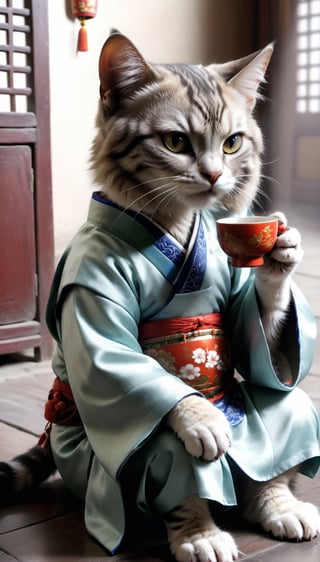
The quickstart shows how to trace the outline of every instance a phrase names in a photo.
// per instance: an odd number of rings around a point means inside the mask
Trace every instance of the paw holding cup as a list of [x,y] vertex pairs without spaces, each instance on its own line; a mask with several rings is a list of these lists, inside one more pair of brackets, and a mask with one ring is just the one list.
[[249,216],[251,217],[231,218],[225,218],[217,220],[217,232],[220,245],[226,254],[232,258],[232,265],[235,267],[251,267],[263,265],[264,261],[264,255],[271,251],[276,241],[278,233],[278,218],[275,216]]

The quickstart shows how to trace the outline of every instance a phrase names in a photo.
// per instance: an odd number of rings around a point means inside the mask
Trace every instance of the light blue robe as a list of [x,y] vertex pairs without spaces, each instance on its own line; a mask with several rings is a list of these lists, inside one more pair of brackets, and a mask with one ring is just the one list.
[[[136,505],[145,510],[166,512],[192,492],[229,506],[237,503],[230,464],[230,458],[251,478],[262,481],[269,479],[300,463],[302,472],[313,477],[317,473],[320,463],[318,439],[319,426],[317,413],[306,394],[296,387],[307,373],[312,362],[315,336],[315,322],[304,297],[296,286],[292,286],[293,308],[287,330],[290,343],[288,352],[294,378],[293,386],[282,385],[274,371],[260,317],[254,283],[254,272],[249,269],[233,269],[217,241],[215,221],[217,217],[208,210],[197,217],[187,253],[167,234],[145,218],[125,212],[94,194],[91,201],[87,223],[80,229],[59,263],[53,284],[47,312],[48,325],[57,342],[53,365],[56,376],[70,384],[84,427],[53,425],[51,444],[58,468],[68,486],[85,501],[85,520],[88,531],[112,553],[118,547],[125,529],[123,498],[128,480],[136,491]],[[196,392],[179,378],[167,372],[151,357],[143,354],[138,339],[139,324],[144,320],[206,314],[221,311],[227,323],[236,368],[245,380],[239,387],[245,416],[232,426],[233,442],[227,454],[218,461],[210,462],[192,458],[179,440],[161,421],[179,400]]]

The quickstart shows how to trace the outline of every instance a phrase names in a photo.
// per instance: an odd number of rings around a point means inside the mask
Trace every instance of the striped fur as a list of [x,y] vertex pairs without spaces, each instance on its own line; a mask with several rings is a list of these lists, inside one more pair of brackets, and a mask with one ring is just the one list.
[[[184,243],[187,235],[195,209],[206,207],[222,207],[231,212],[237,212],[250,205],[257,194],[260,174],[260,158],[263,146],[261,132],[252,114],[259,86],[272,51],[272,46],[268,46],[260,53],[229,64],[204,66],[183,64],[153,65],[147,63],[129,40],[119,34],[114,34],[107,41],[101,53],[99,68],[101,85],[101,99],[96,123],[97,133],[93,144],[91,161],[95,181],[108,196],[122,206],[150,215]],[[176,153],[168,149],[164,142],[165,135],[172,132],[179,133],[187,139],[187,149]],[[235,152],[229,155],[223,151],[224,142],[234,134],[241,134],[242,146]]]
[[[120,205],[151,216],[184,244],[187,240],[194,210],[202,208],[222,209],[229,213],[236,213],[251,205],[258,192],[261,169],[262,135],[254,117],[253,111],[272,51],[271,44],[257,54],[227,64],[206,66],[180,64],[154,65],[147,62],[127,38],[115,33],[106,43],[102,51],[99,65],[101,97],[97,120],[97,131],[92,150],[92,166],[95,181],[108,196]],[[178,562],[234,561],[238,558],[237,548],[231,536],[216,526],[210,513],[207,501],[192,495],[165,516],[170,548]],[[258,522],[275,536],[309,539],[319,531],[320,519],[316,508],[295,499],[289,488],[292,472],[288,475],[282,475],[268,483],[258,484],[251,483],[246,501],[248,518]],[[288,309],[288,280],[302,256],[297,231],[290,229],[291,234],[283,235],[270,260],[256,277],[263,324],[276,368],[281,363],[277,354],[281,322]],[[225,452],[228,446],[228,432],[223,424],[214,426],[213,441],[208,436],[212,415],[207,420],[203,407],[200,412],[194,395],[180,402],[169,414],[167,422],[180,437],[191,454],[195,454],[194,428],[197,422],[205,436],[201,441],[203,458],[212,460]],[[256,503],[255,488],[263,499]]]
[[[100,100],[96,123],[97,131],[92,147],[91,164],[94,180],[104,194],[121,206],[149,215],[175,236],[182,244],[186,243],[195,210],[202,208],[222,209],[229,213],[239,212],[252,203],[258,192],[263,144],[261,132],[255,120],[253,111],[272,51],[271,44],[260,52],[239,60],[219,65],[149,64],[130,41],[119,33],[114,33],[103,46],[99,62]],[[231,536],[218,528],[213,521],[206,501],[192,495],[164,517],[171,549],[178,562],[234,561],[238,558],[237,548]],[[265,529],[277,535],[292,538],[310,538],[320,529],[320,521],[315,509],[307,503],[302,505],[291,496],[285,475],[267,484],[256,485],[256,490],[262,500],[258,503],[248,497],[247,517],[262,524]],[[0,463],[0,497],[4,498],[38,484],[49,476],[55,469],[50,450],[35,446],[31,451],[15,458],[11,463]],[[176,411],[172,410],[168,419],[173,429],[190,423],[192,405],[184,416],[188,403],[185,398]],[[262,303],[274,303],[274,296],[266,292],[267,283],[263,278],[257,286]],[[283,506],[287,501],[292,512],[290,533],[285,534],[282,527],[287,521]],[[219,455],[224,453],[229,444],[228,432],[222,423],[222,428],[226,436],[218,451]],[[275,496],[280,489],[279,503]],[[262,321],[267,326],[269,317]],[[294,243],[289,241],[287,245],[295,247]]]
[[[130,41],[119,33],[113,33],[102,48],[99,64],[100,86],[100,100],[96,123],[97,131],[92,148],[91,163],[94,179],[104,193],[120,205],[149,215],[165,227],[182,243],[186,242],[194,211],[203,207],[220,207],[235,213],[250,205],[257,194],[260,174],[260,158],[263,146],[261,133],[253,115],[255,100],[259,97],[258,90],[272,51],[271,45],[260,52],[239,60],[219,65],[149,64]],[[10,463],[0,463],[0,499],[40,484],[56,469],[50,450],[36,446],[28,452],[18,456]],[[165,136],[173,133],[182,135],[186,142],[185,150],[176,152],[166,147]],[[241,148],[232,154],[225,153],[222,146],[234,134],[241,134]]]
[[238,550],[232,536],[228,533],[221,530],[214,522],[210,513],[207,500],[198,497],[194,495],[185,499],[182,503],[166,515],[164,519],[167,530],[170,547],[172,553],[178,562],[201,562],[216,561],[231,562],[238,559]]
[[46,448],[36,445],[28,451],[14,458],[10,463],[0,462],[0,499],[2,500],[36,486],[48,478],[56,469],[52,454],[50,448]]

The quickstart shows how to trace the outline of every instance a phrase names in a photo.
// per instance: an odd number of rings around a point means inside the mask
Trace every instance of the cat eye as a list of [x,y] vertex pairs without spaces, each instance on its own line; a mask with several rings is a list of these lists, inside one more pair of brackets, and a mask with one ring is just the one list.
[[165,147],[170,151],[174,153],[186,153],[191,152],[191,148],[190,143],[188,137],[184,133],[176,132],[169,132],[162,135],[162,141]]
[[243,139],[241,133],[231,135],[224,143],[223,146],[223,152],[226,154],[233,154],[235,153],[241,148]]

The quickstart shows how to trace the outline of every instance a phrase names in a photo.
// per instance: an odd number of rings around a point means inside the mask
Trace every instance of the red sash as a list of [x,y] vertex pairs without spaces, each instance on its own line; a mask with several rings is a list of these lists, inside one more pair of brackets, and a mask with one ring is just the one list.
[[200,392],[211,401],[218,401],[233,387],[233,370],[230,347],[223,325],[222,316],[219,312],[200,316],[150,321],[141,324],[139,332],[139,340],[144,353],[154,358],[168,371],[181,379],[186,383]]
[[[223,326],[222,315],[217,313],[193,317],[179,318],[151,321],[142,323],[139,330],[139,340],[145,354],[155,358],[166,370],[182,379],[187,384],[199,391],[210,401],[220,400],[233,387],[233,369],[229,344]],[[67,425],[78,425],[82,424],[69,384],[63,382],[56,376],[45,406],[45,417],[49,422],[44,433],[40,438],[39,444],[47,446],[52,423]]]
[[53,386],[49,392],[47,402],[45,403],[44,416],[48,422],[43,433],[39,439],[38,444],[45,448],[50,446],[50,435],[52,424],[72,425],[77,426],[82,425],[81,419],[78,412],[73,396],[70,385],[61,381],[57,376],[53,381]]

